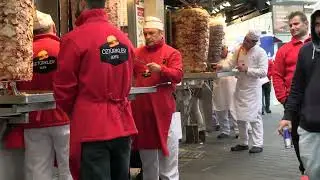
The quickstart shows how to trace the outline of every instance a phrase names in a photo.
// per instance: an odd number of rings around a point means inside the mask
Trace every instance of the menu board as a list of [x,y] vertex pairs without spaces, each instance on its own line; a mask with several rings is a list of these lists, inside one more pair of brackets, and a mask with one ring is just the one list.
[[273,16],[273,20],[274,34],[279,34],[290,33],[290,30],[288,22],[288,15],[292,12],[298,11],[302,11],[302,13],[304,9],[303,5],[284,5],[281,4],[277,5],[273,5],[272,10]]
[[136,0],[136,21],[137,43],[137,47],[140,47],[145,45],[145,41],[143,32],[144,18],[145,9],[144,8],[144,1],[142,0]]

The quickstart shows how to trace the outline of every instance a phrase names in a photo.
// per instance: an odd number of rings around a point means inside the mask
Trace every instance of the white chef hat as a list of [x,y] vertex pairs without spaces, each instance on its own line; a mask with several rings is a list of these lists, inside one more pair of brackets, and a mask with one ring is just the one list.
[[50,26],[54,24],[54,23],[51,16],[48,14],[43,13],[37,10],[34,18],[33,30],[45,29],[50,27]]
[[144,28],[158,29],[162,31],[164,30],[164,25],[162,21],[159,18],[155,17],[149,16],[145,18]]
[[259,41],[261,35],[261,31],[257,30],[249,30],[249,31],[246,36],[247,37],[252,40]]

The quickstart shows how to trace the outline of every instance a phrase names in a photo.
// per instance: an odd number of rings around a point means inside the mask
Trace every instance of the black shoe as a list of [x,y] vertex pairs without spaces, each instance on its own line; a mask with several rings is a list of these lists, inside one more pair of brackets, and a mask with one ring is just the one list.
[[239,138],[239,134],[235,134],[235,139],[238,139]]
[[253,146],[249,151],[249,153],[259,153],[263,152],[263,148],[259,147],[257,147]]
[[224,133],[222,133],[217,136],[218,139],[223,139],[231,137],[230,136]]
[[199,139],[200,143],[205,143],[206,139],[206,132],[204,131],[199,131]]
[[262,111],[262,115],[265,115],[264,111]]
[[214,130],[219,131],[220,131],[220,125],[216,125],[216,129]]
[[233,147],[231,147],[231,151],[241,151],[248,150],[249,149],[248,145],[237,145]]
[[270,114],[272,112],[270,111],[272,110],[268,109],[267,108],[266,113]]

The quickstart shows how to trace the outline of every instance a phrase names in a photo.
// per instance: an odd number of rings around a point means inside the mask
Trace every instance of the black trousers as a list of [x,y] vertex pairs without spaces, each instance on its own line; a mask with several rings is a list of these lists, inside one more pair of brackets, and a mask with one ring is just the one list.
[[268,82],[262,85],[262,87],[263,94],[262,95],[262,102],[264,102],[262,107],[262,109],[263,107],[262,112],[264,112],[264,107],[267,110],[271,109],[270,108],[270,100],[271,86],[271,82]]
[[297,116],[293,118],[296,118],[292,120],[292,128],[291,133],[292,139],[292,143],[294,147],[297,158],[299,162],[299,169],[302,174],[304,174],[305,169],[304,168],[303,164],[301,160],[299,146],[299,135],[297,129],[298,131],[299,123],[299,117],[297,114]]
[[80,180],[128,180],[129,178],[128,176],[130,159],[131,141],[130,137],[124,137],[108,141],[86,142],[82,144],[81,165]]

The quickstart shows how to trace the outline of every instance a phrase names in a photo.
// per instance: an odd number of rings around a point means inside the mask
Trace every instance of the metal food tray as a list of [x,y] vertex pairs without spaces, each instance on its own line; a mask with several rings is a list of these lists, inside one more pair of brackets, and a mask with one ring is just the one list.
[[157,90],[155,86],[151,87],[132,87],[129,94],[132,95],[140,94],[151,93],[157,92]]
[[0,105],[0,115],[1,117],[8,116],[12,116],[17,115],[21,113],[26,113],[34,111],[44,110],[55,109],[56,107],[56,106],[55,102],[42,102],[40,103],[22,104],[16,104],[8,106],[6,106]]
[[220,78],[222,77],[235,76],[239,73],[235,71],[229,71],[227,72],[217,72],[219,73],[214,72],[210,72],[196,73],[185,73],[184,76],[184,80],[210,80]]
[[28,92],[22,93],[19,95],[6,95],[0,96],[0,103],[1,105],[5,104],[8,105],[12,104],[16,105],[21,104],[19,105],[27,104],[40,103],[55,102],[54,97],[52,92],[44,92],[38,91],[40,92]]

